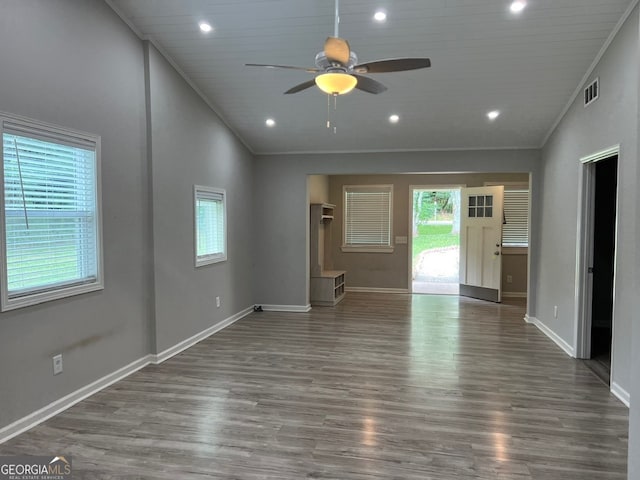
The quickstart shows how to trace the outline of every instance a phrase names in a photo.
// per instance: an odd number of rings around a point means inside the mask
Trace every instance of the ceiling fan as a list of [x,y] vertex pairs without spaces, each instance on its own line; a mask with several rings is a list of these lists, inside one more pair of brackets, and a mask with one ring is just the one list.
[[348,93],[355,88],[373,94],[378,94],[387,90],[386,86],[379,82],[364,75],[369,74],[395,72],[427,68],[431,66],[430,58],[394,58],[374,61],[360,64],[356,55],[351,49],[347,40],[339,37],[339,0],[335,0],[335,25],[334,36],[326,38],[323,50],[315,56],[315,67],[301,67],[282,65],[260,64],[246,64],[246,66],[300,70],[317,75],[314,79],[299,84],[287,90],[284,94],[294,94],[316,85],[325,93],[335,96]]

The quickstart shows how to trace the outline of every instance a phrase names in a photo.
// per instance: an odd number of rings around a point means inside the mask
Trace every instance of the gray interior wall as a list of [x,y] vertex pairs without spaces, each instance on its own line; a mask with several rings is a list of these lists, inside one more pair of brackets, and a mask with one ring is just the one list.
[[461,151],[317,155],[286,155],[258,156],[255,163],[253,188],[254,194],[254,229],[261,234],[254,239],[255,262],[254,279],[254,296],[256,303],[303,306],[308,304],[308,249],[309,215],[307,201],[307,175],[374,174],[443,172],[512,172],[519,173],[532,172],[534,180],[534,191],[537,185],[537,170],[539,162],[539,152],[535,150],[500,150],[496,151]]
[[[638,11],[637,7],[616,37],[589,80],[600,77],[600,99],[585,109],[580,95],[543,149],[542,182],[544,186],[541,202],[541,217],[539,234],[540,252],[537,279],[536,317],[570,345],[574,345],[575,323],[574,301],[576,288],[575,282],[579,176],[581,167],[579,159],[619,143],[622,147],[619,161],[617,257],[615,279],[616,291],[614,310],[614,339],[612,380],[628,391],[630,383],[631,345],[631,324],[638,311],[637,291],[634,287],[634,273],[633,260],[637,246],[636,230],[638,181],[637,177],[638,79]],[[554,319],[553,306],[558,305],[558,318]]]
[[[477,173],[475,174],[391,175],[333,175],[329,177],[330,202],[336,205],[332,227],[332,256],[335,268],[347,271],[347,287],[399,289],[409,289],[409,272],[411,268],[409,257],[409,244],[395,244],[392,253],[343,252],[341,248],[343,243],[344,205],[343,187],[347,185],[393,185],[393,195],[392,238],[395,243],[395,236],[412,236],[412,228],[410,218],[413,207],[409,197],[411,186],[435,187],[440,186],[465,186],[469,187],[482,186],[487,182],[529,182],[529,173]],[[526,292],[526,277],[524,281]]]
[[[640,356],[640,315],[636,313],[640,310],[637,306],[636,312],[632,319],[633,323],[632,330],[632,361],[630,371],[636,373],[631,375],[631,399],[629,425],[628,480],[640,479],[640,401],[632,399],[640,399]],[[640,254],[636,248],[635,257],[635,270],[634,287],[636,292],[640,291]],[[640,106],[639,104],[637,119],[637,135],[638,149],[636,153],[636,166],[640,161]],[[638,38],[638,46],[636,52],[636,57],[638,72],[640,79],[640,25],[639,23]],[[640,237],[640,223],[636,218],[636,245]],[[640,205],[640,188],[636,188],[636,205]],[[636,177],[637,185],[640,185],[640,168],[637,167]],[[640,81],[637,85],[638,91],[638,98],[640,98]]]
[[[156,354],[247,308],[252,305],[251,275],[252,241],[252,155],[158,52],[149,44],[149,79],[152,164],[155,291],[155,321]],[[226,189],[228,226],[227,249],[228,261],[194,268],[194,221],[193,188],[194,184]],[[221,307],[216,309],[215,296],[221,298]]]
[[[149,278],[146,274],[149,260],[148,201],[145,155],[145,109],[143,51],[140,41],[103,1],[71,0],[3,0],[0,5],[0,110],[97,134],[102,137],[102,195],[105,285],[104,290],[0,314],[0,386],[1,393],[0,426],[4,426],[146,355],[148,351]],[[64,373],[54,377],[52,373],[52,355],[63,353]]]

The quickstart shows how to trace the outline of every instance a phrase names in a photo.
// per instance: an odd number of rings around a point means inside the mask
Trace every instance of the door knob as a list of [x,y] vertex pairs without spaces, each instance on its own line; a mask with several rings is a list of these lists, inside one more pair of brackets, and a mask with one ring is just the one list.
[[494,254],[494,255],[499,256],[500,254],[500,252],[499,251],[495,251]]

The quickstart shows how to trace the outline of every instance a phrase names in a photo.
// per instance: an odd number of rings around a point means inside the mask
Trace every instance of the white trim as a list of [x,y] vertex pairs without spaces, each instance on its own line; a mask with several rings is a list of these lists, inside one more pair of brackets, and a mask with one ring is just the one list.
[[574,348],[570,345],[536,317],[530,317],[529,315],[525,315],[525,321],[536,326],[539,330],[552,340],[566,353],[571,357],[575,358],[574,352]]
[[311,305],[309,304],[305,306],[303,305],[269,305],[261,304],[263,311],[280,312],[306,313],[311,310]]
[[616,382],[612,382],[610,388],[611,393],[619,399],[625,406],[630,407],[630,393],[628,392],[618,384]]
[[384,288],[362,287],[346,287],[345,290],[346,292],[361,293],[369,293],[392,294],[406,294],[410,293],[409,289],[393,288]]
[[580,158],[580,162],[583,164],[595,162],[609,158],[613,156],[619,156],[621,148],[621,144],[618,144],[598,152],[588,155],[584,157]]
[[[6,112],[0,110],[0,193],[4,198],[4,164],[3,137],[6,125],[10,131],[20,131],[22,135],[38,138],[54,143],[73,145],[93,151],[95,155],[94,163],[95,175],[93,182],[95,189],[95,211],[94,216],[96,259],[96,275],[94,281],[90,281],[86,278],[82,279],[77,283],[65,286],[44,286],[41,290],[34,293],[23,292],[23,295],[11,298],[8,291],[7,251],[5,242],[0,242],[0,311],[8,311],[104,289],[104,272],[103,249],[101,147],[101,139],[100,135],[50,123]],[[0,238],[6,239],[5,202],[0,200]]]
[[502,297],[505,298],[527,298],[527,292],[506,292],[502,291]]
[[[591,327],[592,275],[588,275],[588,268],[592,263],[594,254],[593,250],[595,195],[595,163],[617,155],[618,161],[616,196],[616,221],[615,226],[613,299],[612,322],[612,338],[615,339],[615,318],[617,265],[619,249],[619,234],[620,210],[619,206],[620,196],[620,170],[621,148],[619,144],[581,158],[580,159],[581,166],[579,174],[577,217],[575,287],[574,341],[576,348],[576,358],[589,359],[591,355]],[[616,343],[612,340],[612,356]],[[611,371],[613,372],[615,366],[612,362]]]
[[156,355],[148,354],[141,358],[61,398],[54,401],[48,405],[0,429],[0,444],[32,428],[109,386],[123,379],[150,364],[159,364],[228,326],[253,312],[253,307],[249,307],[232,316]]
[[393,253],[395,246],[383,246],[379,247],[373,246],[345,246],[341,246],[341,251],[347,253]]
[[537,148],[543,148],[573,105],[578,96],[583,93],[584,87],[613,41],[627,20],[638,4],[639,0],[633,0],[616,25],[610,34],[595,58],[589,67],[567,103],[556,119],[543,139],[542,144]]
[[[227,197],[225,189],[199,185],[193,185],[193,192],[194,209],[193,226],[194,250],[194,264],[196,268],[216,263],[225,262],[227,258]],[[222,226],[222,238],[222,252],[217,252],[210,254],[202,255],[198,256],[198,199],[205,199],[218,201],[218,198],[211,198],[211,194],[216,197],[221,196],[223,213]]]
[[[517,146],[489,147],[485,146],[471,147],[431,148],[393,149],[359,149],[337,150],[318,150],[310,151],[306,150],[288,151],[257,151],[253,154],[260,156],[268,156],[277,155],[281,156],[288,155],[327,155],[338,154],[387,153],[411,153],[434,152],[463,152],[486,151],[509,151],[538,150],[542,147],[538,145],[530,146]],[[459,172],[437,172],[429,171],[423,173],[461,173]],[[412,173],[422,173],[420,172],[409,172]]]
[[159,364],[180,353],[203,340],[238,321],[253,312],[253,307],[248,307],[226,319],[192,336],[165,350],[158,354],[154,354],[150,355],[150,363]]
[[0,444],[32,428],[67,409],[81,401],[141,369],[150,363],[150,354],[139,359],[67,395],[32,413],[0,429]]

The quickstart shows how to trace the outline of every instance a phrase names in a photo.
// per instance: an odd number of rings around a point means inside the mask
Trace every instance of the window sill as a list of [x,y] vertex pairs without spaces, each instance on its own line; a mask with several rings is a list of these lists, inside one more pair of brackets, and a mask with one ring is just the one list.
[[226,255],[205,256],[197,258],[195,264],[196,268],[217,263],[223,262],[227,260],[227,256]]
[[342,252],[349,253],[383,253],[388,254],[394,252],[394,247],[392,246],[385,247],[365,246],[342,246],[341,248]]
[[6,292],[3,292],[2,312],[31,306],[51,301],[65,298],[96,291],[103,290],[104,286],[101,280],[94,282],[85,284],[75,285],[63,288],[54,289],[37,293],[29,294],[19,297],[11,298],[7,298]]

